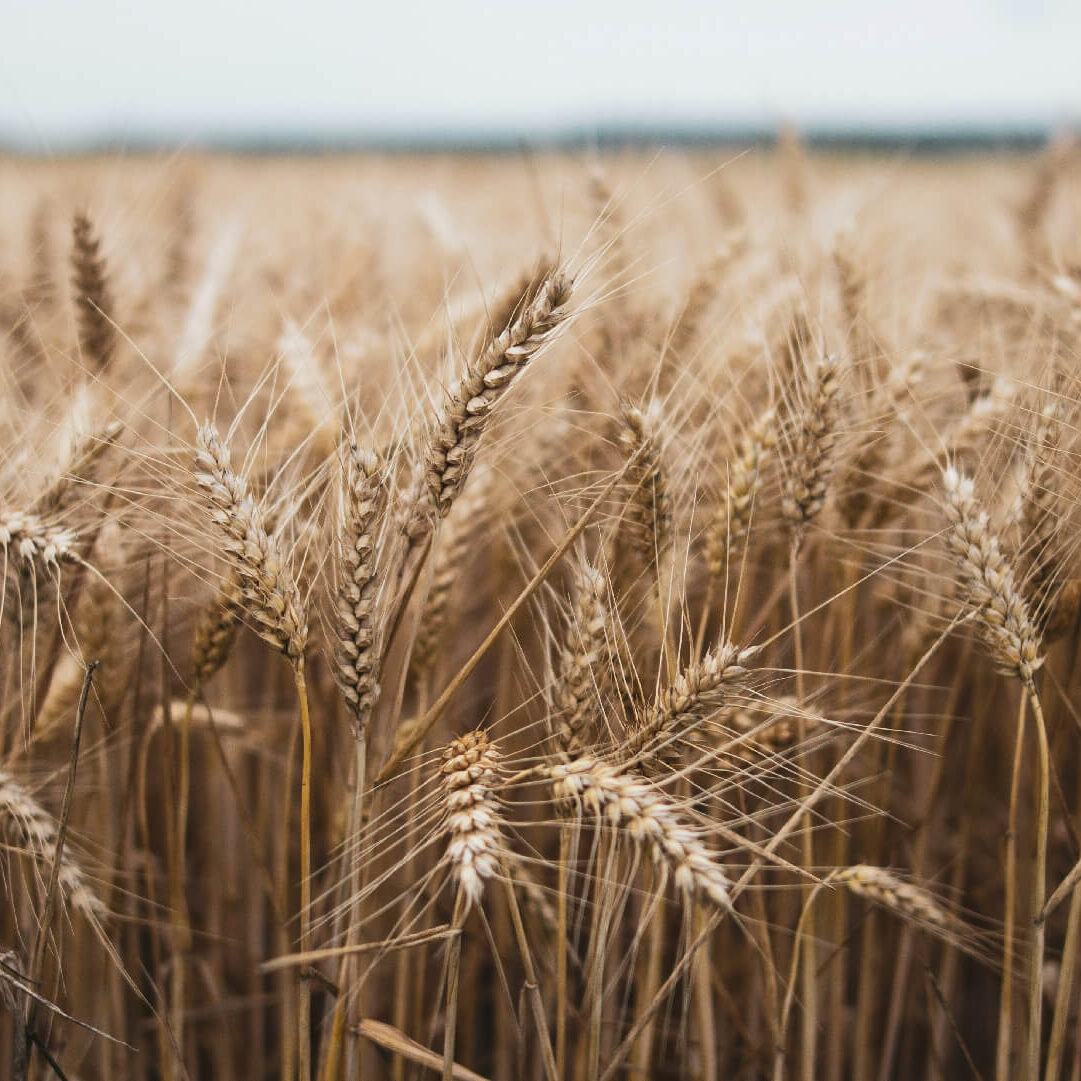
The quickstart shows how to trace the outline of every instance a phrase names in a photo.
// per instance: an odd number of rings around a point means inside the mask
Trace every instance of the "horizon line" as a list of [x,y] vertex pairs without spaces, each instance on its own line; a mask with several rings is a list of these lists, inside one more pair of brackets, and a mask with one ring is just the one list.
[[898,152],[933,153],[1036,150],[1060,133],[1078,134],[1078,125],[1035,121],[1030,123],[844,124],[721,124],[688,123],[565,125],[549,129],[501,127],[480,131],[463,126],[456,129],[416,127],[395,132],[346,130],[296,131],[222,130],[181,139],[180,134],[140,129],[123,132],[101,130],[78,137],[54,140],[54,148],[41,149],[34,140],[0,131],[0,154],[19,157],[80,157],[120,153],[140,154],[184,151],[222,153],[256,156],[365,153],[418,154],[474,153],[487,154],[653,149],[668,146],[678,149],[773,148],[785,131],[793,131],[809,149],[831,152]]

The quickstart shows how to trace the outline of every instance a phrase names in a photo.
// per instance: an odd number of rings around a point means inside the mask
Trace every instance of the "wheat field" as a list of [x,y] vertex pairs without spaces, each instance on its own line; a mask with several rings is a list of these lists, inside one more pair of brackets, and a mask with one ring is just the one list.
[[10,1078],[468,1081],[1081,1079],[1081,691],[1074,677],[1081,605],[1081,149],[1063,138],[1037,156],[865,157],[810,153],[791,135],[769,150],[520,156],[0,158],[0,548],[0,868],[0,1060]]

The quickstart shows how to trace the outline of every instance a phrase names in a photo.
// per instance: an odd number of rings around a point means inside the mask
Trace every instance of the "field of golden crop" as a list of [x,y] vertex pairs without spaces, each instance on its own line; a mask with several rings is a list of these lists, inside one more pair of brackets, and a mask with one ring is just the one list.
[[11,1078],[470,1081],[878,1081],[945,1078],[1046,1081],[1081,1077],[1081,686],[1074,668],[1081,637],[1081,151],[1062,140],[1037,157],[861,158],[810,154],[792,139],[746,154],[92,158],[50,161],[0,157],[0,896],[0,1073]]

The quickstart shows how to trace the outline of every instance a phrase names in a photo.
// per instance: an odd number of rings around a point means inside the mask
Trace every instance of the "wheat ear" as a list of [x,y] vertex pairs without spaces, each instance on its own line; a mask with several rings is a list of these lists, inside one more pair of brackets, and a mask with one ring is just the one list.
[[[312,752],[311,724],[303,657],[309,631],[299,591],[284,561],[278,538],[268,535],[262,514],[242,478],[232,471],[229,452],[212,424],[208,422],[198,430],[195,463],[195,479],[208,498],[212,518],[222,537],[226,553],[231,556],[243,599],[261,637],[284,654],[291,663],[300,706],[302,750],[300,853],[300,951],[308,949],[311,899],[311,786]],[[311,989],[309,981],[302,978],[298,998],[298,1018],[300,1081],[311,1081]]]
[[[1027,702],[1031,701],[1036,726],[1038,759],[1035,855],[1032,872],[1031,907],[1035,924],[1029,954],[1028,1006],[1029,1010],[1028,1075],[1037,1077],[1041,1047],[1042,975],[1046,925],[1038,917],[1044,905],[1049,817],[1050,764],[1047,731],[1033,675],[1043,663],[1039,630],[1016,583],[1014,572],[990,526],[989,517],[976,500],[973,482],[951,466],[944,471],[945,513],[950,529],[946,540],[957,561],[969,603],[976,614],[977,624],[995,667],[1004,674],[1018,677],[1024,689],[1018,726],[1015,765],[1019,761]],[[999,1043],[999,1065],[1008,1058],[1008,1023],[1011,974],[1007,965],[1004,975]],[[1015,767],[1009,812],[1012,821],[1017,801],[1019,774]],[[1013,927],[1007,925],[1004,953],[1008,956]],[[1008,875],[1007,902],[1016,886]]]
[[1064,409],[1061,402],[1054,402],[1044,408],[1028,445],[1022,487],[1020,523],[1023,542],[1021,554],[1024,588],[1031,609],[1048,640],[1065,632],[1076,615],[1078,594],[1076,585],[1071,588],[1066,578],[1065,562],[1061,549],[1061,513],[1058,500],[1058,471],[1063,466],[1058,454],[1061,441]]
[[449,390],[434,423],[425,456],[425,497],[413,511],[407,531],[415,543],[429,530],[432,519],[441,519],[447,515],[471,471],[478,444],[497,405],[520,374],[542,349],[551,343],[567,320],[572,284],[566,273],[556,271],[546,278],[512,322],[490,342]]
[[622,425],[620,440],[629,463],[626,474],[626,484],[629,492],[627,516],[634,545],[647,565],[660,558],[670,546],[672,537],[672,510],[666,482],[665,453],[663,434],[663,411],[659,401],[653,400],[643,409],[624,401],[620,407]]
[[262,512],[251,495],[245,482],[231,468],[230,453],[213,425],[208,422],[198,430],[194,477],[208,498],[212,519],[218,528],[238,579],[242,598],[260,636],[296,663],[302,658],[307,639],[307,623],[297,588],[287,568],[278,540],[267,533]]
[[109,365],[115,352],[116,336],[113,321],[113,303],[104,260],[100,252],[100,242],[87,215],[78,212],[73,219],[72,242],[73,286],[79,319],[79,345],[84,358],[95,372],[103,372]]
[[831,881],[843,885],[854,894],[872,900],[901,915],[922,924],[930,925],[944,932],[956,931],[959,922],[926,890],[904,881],[883,868],[862,864],[846,867],[829,875]]
[[503,847],[500,835],[500,814],[495,795],[499,777],[499,753],[484,730],[476,730],[452,741],[443,753],[442,775],[447,811],[447,830],[450,836],[445,856],[454,880],[462,892],[467,910],[480,902],[486,881],[497,874]]
[[211,678],[223,667],[231,652],[243,617],[243,592],[239,577],[235,569],[231,569],[221,583],[212,601],[203,609],[193,633],[191,663],[195,693],[202,689]]
[[[27,851],[34,860],[49,868],[55,861],[58,836],[58,823],[8,772],[0,770],[0,823],[10,843]],[[105,906],[88,885],[83,871],[65,849],[61,857],[57,885],[69,907],[83,916],[97,928],[105,913]]]
[[776,414],[771,406],[763,412],[741,438],[734,458],[730,461],[726,491],[709,526],[707,536],[707,565],[712,578],[718,581],[723,580],[729,568],[731,556],[737,555],[749,535],[754,507],[760,491],[763,467],[776,444]]
[[353,445],[343,452],[343,475],[336,545],[337,565],[337,591],[335,617],[335,676],[353,720],[354,729],[358,736],[366,731],[379,691],[378,679],[381,642],[375,609],[378,596],[378,582],[376,560],[376,535],[381,514],[385,506],[385,468],[379,454]]
[[802,411],[795,420],[796,427],[787,450],[786,472],[783,489],[782,510],[795,536],[799,537],[809,522],[820,513],[824,505],[832,469],[832,454],[836,440],[839,415],[839,393],[842,368],[838,357],[822,356],[809,374]]
[[687,736],[704,720],[723,706],[747,684],[750,664],[758,653],[758,647],[739,648],[728,641],[710,651],[699,663],[683,670],[661,693],[657,702],[641,717],[620,748],[621,759],[625,765],[639,764],[660,754],[670,742]]
[[0,546],[6,559],[12,555],[21,562],[41,569],[56,570],[61,563],[77,562],[75,534],[70,530],[49,524],[36,515],[20,511],[0,510]]
[[674,806],[652,782],[591,757],[582,757],[566,763],[558,763],[546,768],[557,804],[580,815],[586,811],[615,828],[623,830],[637,843],[649,846],[656,863],[671,872],[675,886],[687,898],[699,896],[721,909],[730,909],[729,882],[715,856],[704,844],[701,831],[685,823]]
[[446,827],[449,838],[445,857],[458,888],[452,921],[456,934],[448,946],[443,1080],[452,1081],[455,1048],[462,928],[469,910],[482,900],[485,882],[498,874],[502,850],[499,809],[494,793],[499,775],[499,755],[485,731],[477,730],[451,742],[444,752],[442,772],[447,814]]
[[608,588],[604,575],[592,565],[582,560],[576,569],[574,579],[574,602],[556,658],[556,676],[551,694],[550,724],[553,730],[556,753],[566,761],[584,751],[584,741],[594,722],[611,677],[610,620],[608,608]]
[[992,531],[988,515],[980,506],[975,494],[973,481],[950,466],[942,473],[945,494],[944,511],[948,524],[947,543],[957,562],[968,602],[977,613],[977,624],[997,669],[1007,675],[1015,675],[1027,684],[1042,663],[1039,632],[1016,581],[1013,569],[1001,549],[997,535]]

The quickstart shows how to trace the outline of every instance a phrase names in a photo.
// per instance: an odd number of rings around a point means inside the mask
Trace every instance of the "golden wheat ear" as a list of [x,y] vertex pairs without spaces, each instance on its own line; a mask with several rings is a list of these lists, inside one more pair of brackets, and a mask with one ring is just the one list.
[[1002,551],[998,536],[992,529],[988,514],[979,506],[973,481],[950,466],[943,472],[944,514],[949,525],[947,543],[957,562],[967,602],[975,611],[983,639],[997,668],[1005,674],[1017,676],[1027,684],[1043,662],[1039,632],[1016,581],[1013,568]]
[[113,301],[104,259],[100,251],[100,242],[86,213],[79,212],[74,217],[72,229],[72,245],[73,289],[79,324],[79,345],[84,361],[93,373],[102,373],[110,366],[116,347]]
[[386,467],[379,454],[352,444],[343,450],[341,501],[336,534],[336,586],[334,633],[335,676],[358,734],[366,730],[379,692],[378,681],[382,643],[375,609],[378,597],[377,533],[386,505]]
[[573,280],[562,271],[553,271],[541,284],[529,283],[523,307],[512,309],[511,322],[488,344],[457,381],[451,386],[432,426],[425,454],[424,488],[411,511],[406,530],[415,546],[430,534],[435,522],[446,516],[470,474],[481,437],[489,425],[493,411],[530,362],[553,341],[568,319]]
[[232,470],[230,454],[214,426],[208,423],[198,430],[195,463],[195,479],[206,496],[211,517],[223,540],[226,553],[231,557],[245,607],[261,637],[296,663],[303,657],[308,629],[302,602],[277,540],[268,534],[262,513],[243,479]]
[[626,832],[635,842],[648,847],[657,865],[671,873],[676,888],[687,897],[700,896],[724,911],[730,908],[729,881],[714,855],[704,844],[701,833],[682,820],[671,803],[652,782],[590,757],[581,757],[568,762],[551,765],[547,770],[552,786],[553,798],[564,813],[589,814],[601,822]]

